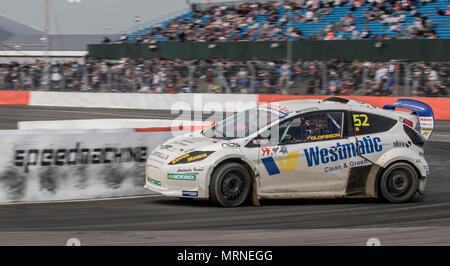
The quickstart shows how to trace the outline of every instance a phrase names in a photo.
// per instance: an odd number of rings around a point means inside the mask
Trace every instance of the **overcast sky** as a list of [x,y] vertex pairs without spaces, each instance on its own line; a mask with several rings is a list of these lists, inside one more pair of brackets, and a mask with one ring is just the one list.
[[[136,24],[133,18],[137,16],[142,18],[142,25],[148,25],[150,21],[158,18],[162,16],[166,17],[169,13],[182,11],[188,7],[185,0],[51,0],[51,34],[92,34],[121,33],[134,28]],[[0,0],[0,16],[4,16],[29,26],[39,29],[44,29],[44,0]],[[197,0],[196,2],[204,2],[207,0]],[[109,26],[110,30],[106,30]]]

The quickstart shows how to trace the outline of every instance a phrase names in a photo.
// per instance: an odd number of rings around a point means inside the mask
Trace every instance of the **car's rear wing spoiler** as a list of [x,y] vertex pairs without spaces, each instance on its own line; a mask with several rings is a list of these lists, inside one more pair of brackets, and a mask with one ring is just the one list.
[[432,108],[427,104],[416,100],[408,99],[400,99],[394,104],[389,104],[384,106],[383,109],[391,110],[395,110],[397,108],[401,108],[406,109],[411,111],[419,117],[420,133],[427,141],[429,139],[434,128],[435,122],[434,114]]

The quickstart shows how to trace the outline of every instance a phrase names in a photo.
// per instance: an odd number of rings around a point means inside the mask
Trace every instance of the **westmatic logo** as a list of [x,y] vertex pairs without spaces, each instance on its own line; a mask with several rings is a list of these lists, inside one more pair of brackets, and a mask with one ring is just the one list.
[[[326,165],[330,163],[355,157],[359,155],[365,155],[383,151],[383,146],[379,137],[372,138],[368,135],[355,143],[336,143],[335,145],[328,147],[315,146],[308,149],[303,149],[308,167],[318,166],[322,164]],[[262,157],[269,156],[261,159],[261,160],[269,175],[276,175],[285,172],[291,172],[296,170],[299,157],[299,151],[287,152],[286,147],[266,147],[261,149]],[[302,144],[298,144],[300,148]],[[275,157],[277,161],[276,163],[274,157]]]
[[371,154],[376,152],[380,152],[383,150],[383,146],[381,144],[381,139],[378,137],[373,138],[369,137],[363,137],[363,140],[358,140],[357,143],[348,143],[344,144],[338,143],[334,146],[327,148],[323,148],[318,146],[307,149],[304,149],[305,156],[309,167],[316,166],[321,164],[325,164],[351,158],[360,155]]

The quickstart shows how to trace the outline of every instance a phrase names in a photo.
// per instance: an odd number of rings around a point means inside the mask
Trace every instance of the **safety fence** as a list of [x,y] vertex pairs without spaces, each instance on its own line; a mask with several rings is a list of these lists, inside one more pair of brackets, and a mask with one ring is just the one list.
[[267,94],[320,95],[358,95],[381,96],[414,96],[447,97],[450,83],[450,62],[438,62],[432,63],[400,61],[379,62],[331,60],[327,61],[304,61],[286,62],[254,61],[242,62],[217,60],[213,61],[170,61],[158,59],[146,60],[134,60],[127,59],[119,61],[91,60],[82,65],[73,63],[62,63],[47,67],[41,63],[21,65],[0,65],[0,89],[7,90],[75,92],[112,92],[141,93],[222,93]]

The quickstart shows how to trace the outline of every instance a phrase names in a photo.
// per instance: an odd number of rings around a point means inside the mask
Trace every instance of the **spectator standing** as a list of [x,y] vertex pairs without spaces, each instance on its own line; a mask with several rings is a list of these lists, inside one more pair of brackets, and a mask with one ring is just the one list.
[[370,30],[367,28],[366,27],[362,33],[361,32],[360,38],[363,39],[368,39],[370,38],[372,34]]

